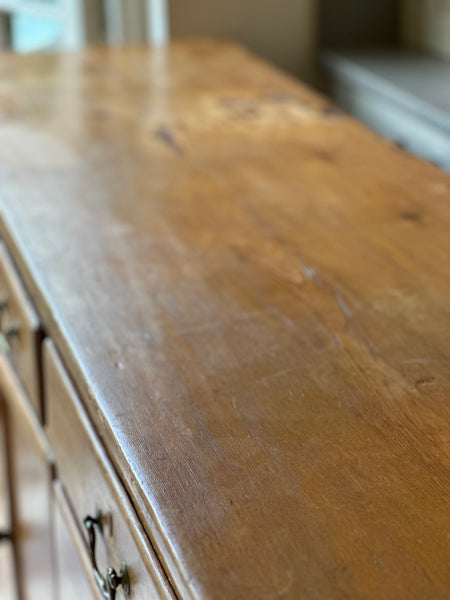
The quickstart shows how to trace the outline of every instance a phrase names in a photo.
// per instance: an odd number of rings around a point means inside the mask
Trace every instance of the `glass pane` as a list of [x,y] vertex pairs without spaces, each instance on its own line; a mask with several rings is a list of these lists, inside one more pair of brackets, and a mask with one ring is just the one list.
[[28,3],[33,4],[53,5],[59,4],[61,0],[27,0]]
[[57,49],[61,44],[63,33],[63,26],[61,22],[55,19],[51,19],[25,13],[11,14],[11,43],[14,50],[20,52],[28,52],[40,50],[48,50]]

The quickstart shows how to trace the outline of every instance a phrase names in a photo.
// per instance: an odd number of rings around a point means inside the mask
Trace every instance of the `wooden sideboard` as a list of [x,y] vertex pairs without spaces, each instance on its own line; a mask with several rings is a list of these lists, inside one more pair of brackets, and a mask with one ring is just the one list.
[[449,539],[450,441],[450,177],[434,167],[408,155],[342,114],[327,101],[229,41],[196,40],[175,42],[165,48],[100,48],[67,55],[0,56],[0,347],[1,427],[3,493],[12,510],[1,541],[13,549],[20,600],[113,599],[400,599],[439,600],[450,597]]

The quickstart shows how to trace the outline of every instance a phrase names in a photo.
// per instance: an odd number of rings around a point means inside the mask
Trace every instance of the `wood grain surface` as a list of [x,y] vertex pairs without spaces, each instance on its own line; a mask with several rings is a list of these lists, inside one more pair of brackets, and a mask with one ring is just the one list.
[[203,599],[444,599],[450,597],[449,535],[450,443],[450,179],[446,174],[384,142],[313,93],[231,43],[211,41],[179,41],[166,48],[99,49],[59,56],[0,57],[0,180],[3,233],[26,282],[47,332],[52,336],[180,598]]

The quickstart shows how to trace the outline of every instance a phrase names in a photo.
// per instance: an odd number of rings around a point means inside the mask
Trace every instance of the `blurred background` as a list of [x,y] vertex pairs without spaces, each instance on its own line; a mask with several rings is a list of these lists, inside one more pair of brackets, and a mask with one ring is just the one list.
[[87,44],[163,43],[172,37],[189,36],[222,36],[236,39],[288,72],[332,96],[339,105],[388,138],[446,169],[450,168],[450,0],[228,0],[219,2],[214,0],[0,0],[0,44],[17,52],[54,51],[79,48]]

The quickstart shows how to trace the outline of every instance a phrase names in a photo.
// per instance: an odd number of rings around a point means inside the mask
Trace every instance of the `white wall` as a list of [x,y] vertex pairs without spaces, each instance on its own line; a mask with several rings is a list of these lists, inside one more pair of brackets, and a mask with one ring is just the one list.
[[275,63],[284,69],[309,80],[314,70],[315,51],[317,34],[316,15],[318,3],[316,0],[169,0],[170,25],[172,37],[199,35],[230,37],[243,43],[251,49]]

